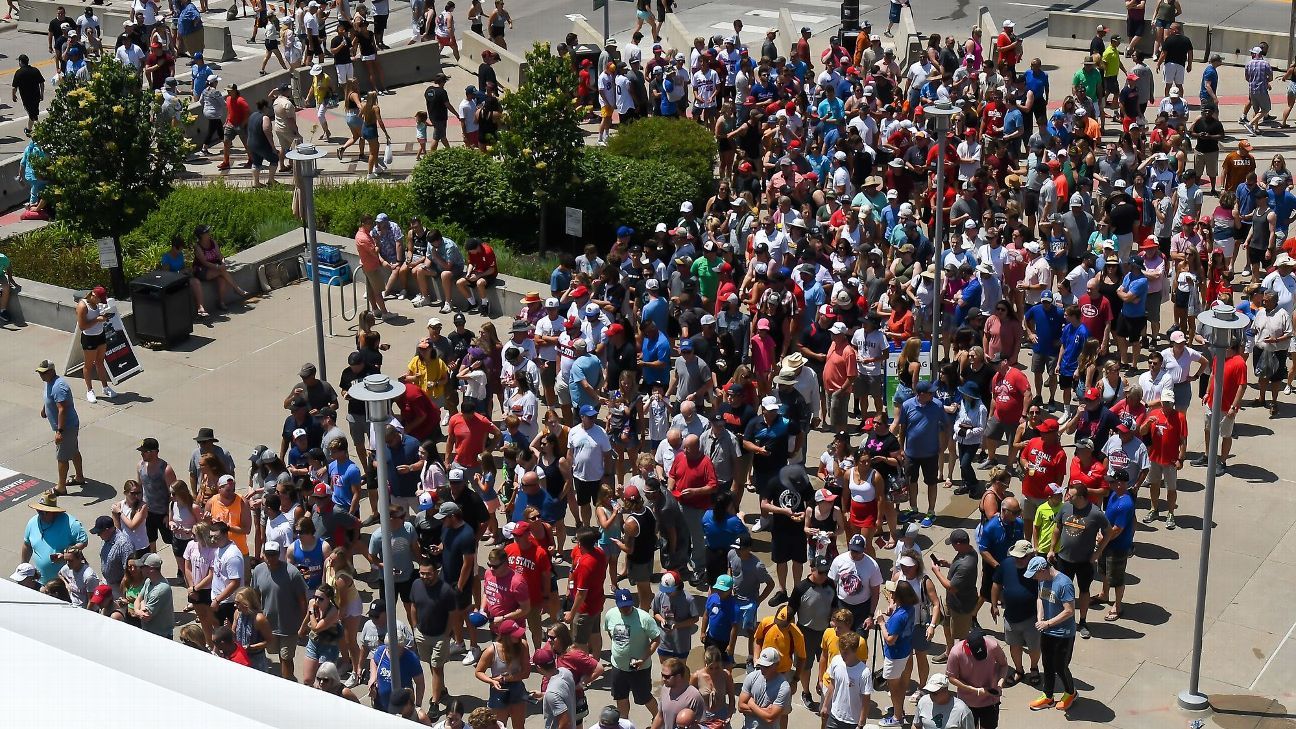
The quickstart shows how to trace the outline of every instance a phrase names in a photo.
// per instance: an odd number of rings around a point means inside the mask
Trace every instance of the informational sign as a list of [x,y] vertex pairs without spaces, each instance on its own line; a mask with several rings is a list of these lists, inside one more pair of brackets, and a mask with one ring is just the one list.
[[33,496],[54,488],[54,484],[31,476],[13,471],[0,466],[0,511],[3,511]]
[[96,244],[98,249],[99,265],[104,269],[117,268],[120,264],[117,256],[116,247],[113,238],[107,237],[96,240]]
[[566,206],[565,211],[565,231],[567,235],[577,238],[583,237],[583,210]]
[[[902,349],[901,345],[891,342],[886,365],[886,403],[892,403],[899,380],[897,376],[899,359]],[[921,379],[932,380],[931,349],[931,342],[923,339],[919,357]]]
[[[113,313],[105,327],[106,341],[105,361],[110,381],[117,384],[142,371],[142,365],[117,311],[117,301],[109,297],[106,307],[100,310]],[[64,374],[70,374],[83,368],[84,364],[83,354],[80,345],[80,331],[74,329]]]

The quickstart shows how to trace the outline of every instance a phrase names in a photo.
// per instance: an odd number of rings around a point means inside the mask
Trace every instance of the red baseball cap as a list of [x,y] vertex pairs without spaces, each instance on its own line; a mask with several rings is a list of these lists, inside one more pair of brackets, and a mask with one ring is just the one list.
[[1041,422],[1037,429],[1042,434],[1055,432],[1059,429],[1059,424],[1056,418],[1051,417]]
[[583,285],[577,285],[570,293],[573,298],[578,298],[589,294],[588,288]]

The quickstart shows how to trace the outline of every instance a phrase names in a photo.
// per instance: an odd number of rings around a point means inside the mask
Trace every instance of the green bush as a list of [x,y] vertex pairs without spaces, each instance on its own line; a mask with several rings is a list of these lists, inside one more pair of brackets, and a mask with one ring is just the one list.
[[452,222],[483,237],[516,240],[531,239],[522,231],[534,230],[534,217],[524,211],[524,207],[506,186],[500,161],[477,150],[463,147],[435,150],[418,163],[411,176],[410,187],[418,207],[428,218]]
[[620,157],[598,148],[586,148],[578,167],[578,174],[582,181],[580,192],[574,205],[584,208],[584,237],[588,240],[609,240],[617,226],[627,225],[641,232],[651,231],[658,222],[674,223],[679,217],[679,204],[683,201],[700,201],[704,190],[695,178],[676,168],[661,162]]
[[404,227],[409,219],[420,212],[410,186],[405,184],[394,184],[363,181],[341,185],[316,187],[316,223],[319,230],[348,237],[353,236],[359,226],[361,216],[365,214],[374,215],[385,212]]
[[[229,187],[220,182],[200,187],[182,186],[171,192],[141,225],[122,237],[122,250],[127,262],[127,278],[154,268],[161,253],[166,250],[172,237],[179,236],[188,243],[192,243],[194,229],[199,223],[211,226],[213,238],[221,245],[223,253],[228,256],[282,233],[285,226],[290,230],[300,225],[292,214],[290,188],[277,186],[262,189]],[[130,260],[139,257],[144,268],[131,272]],[[259,236],[275,232],[264,239]]]
[[691,120],[663,117],[650,117],[620,127],[608,142],[607,152],[632,159],[662,162],[682,171],[694,179],[702,189],[711,189],[718,152],[717,142],[712,130]]
[[3,251],[9,256],[14,274],[19,277],[73,289],[86,289],[109,284],[109,272],[99,267],[97,246],[89,235],[56,222],[47,226],[5,240],[2,245]]

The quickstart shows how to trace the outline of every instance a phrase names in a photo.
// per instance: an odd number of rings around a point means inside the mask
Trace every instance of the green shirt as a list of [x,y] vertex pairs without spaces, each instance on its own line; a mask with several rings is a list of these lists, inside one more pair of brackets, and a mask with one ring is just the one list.
[[701,294],[709,300],[713,299],[718,288],[718,276],[707,258],[703,256],[692,263],[690,271],[698,280]]
[[1053,535],[1057,522],[1057,516],[1060,512],[1064,502],[1060,503],[1055,507],[1047,500],[1038,507],[1034,519],[1034,528],[1036,536],[1037,552],[1046,553],[1052,549],[1053,543]]
[[0,253],[0,274],[3,274],[7,272],[11,265],[9,257],[6,254]]
[[[646,661],[650,660],[649,645],[661,636],[660,628],[654,618],[646,612],[634,607],[628,616],[623,615],[620,609],[614,605],[604,613],[602,621],[604,631],[611,637],[611,665],[619,670],[626,671],[632,670],[630,662],[635,659]],[[648,667],[646,663],[639,668]]]
[[1102,60],[1104,68],[1103,72],[1103,76],[1109,78],[1113,78],[1117,76],[1120,70],[1121,62],[1121,54],[1118,48],[1109,44],[1102,54]]
[[155,584],[150,580],[145,581],[142,591],[144,596],[143,607],[153,616],[147,621],[142,621],[141,625],[146,631],[169,638],[172,637],[175,622],[172,599],[172,586],[164,579]]
[[1095,100],[1101,100],[1099,94],[1102,76],[1100,72],[1095,68],[1088,72],[1082,68],[1073,77],[1072,82],[1073,86],[1079,85],[1084,87],[1089,98]]

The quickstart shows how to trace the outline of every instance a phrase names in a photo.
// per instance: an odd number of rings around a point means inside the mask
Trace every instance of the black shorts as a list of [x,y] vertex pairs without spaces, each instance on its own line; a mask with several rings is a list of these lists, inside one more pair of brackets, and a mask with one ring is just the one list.
[[999,725],[1000,704],[996,703],[989,706],[979,707],[969,707],[978,729],[996,729]]
[[1094,563],[1087,561],[1081,563],[1064,560],[1059,557],[1056,561],[1057,570],[1073,579],[1077,595],[1087,594],[1094,578]]
[[188,602],[195,605],[206,605],[210,606],[211,602],[211,590],[207,588],[197,590],[188,598]]
[[1266,262],[1267,256],[1267,249],[1255,249],[1248,246],[1246,248],[1248,265],[1262,265]]
[[1117,77],[1113,76],[1111,77],[1103,77],[1103,90],[1106,95],[1119,95],[1119,87],[1117,81]]
[[991,569],[987,563],[983,561],[981,567],[981,577],[979,594],[984,601],[989,602],[992,596],[994,570]]
[[1033,217],[1038,213],[1040,193],[1039,191],[1027,188],[1023,190],[1023,209],[1027,216]]
[[1136,339],[1142,337],[1147,325],[1147,318],[1144,316],[1132,317],[1122,314],[1118,316],[1114,332],[1118,336],[1127,339]]
[[803,634],[806,653],[806,665],[810,665],[819,658],[822,647],[822,639],[825,631],[820,631],[804,626],[799,626]]
[[456,590],[457,597],[455,610],[460,611],[467,610],[472,603],[473,598],[476,586],[475,582],[476,578],[474,576],[469,582],[465,590],[461,591]]
[[773,561],[777,564],[789,562],[795,562],[803,565],[807,560],[805,532],[795,532],[776,529],[771,531],[771,554]]
[[106,333],[102,332],[98,334],[87,334],[83,332],[81,335],[81,347],[83,351],[94,351],[106,344]]
[[602,481],[598,480],[585,480],[573,478],[575,490],[576,499],[578,506],[591,506],[597,497]]
[[215,617],[217,625],[233,624],[236,612],[236,607],[234,601],[232,600],[228,602],[222,603],[215,607]]
[[414,578],[402,582],[400,581],[395,582],[395,589],[399,599],[407,604],[411,602],[411,591],[414,580]]
[[933,487],[937,482],[938,470],[938,456],[920,458],[906,457],[905,472],[911,487],[917,484],[920,470],[921,471],[923,483]]
[[635,704],[643,705],[652,698],[652,691],[651,668],[647,667],[632,671],[624,671],[612,666],[611,671],[611,696],[613,700],[623,700],[628,698],[633,694]]
[[1059,384],[1064,390],[1069,391],[1074,389],[1077,381],[1074,375],[1069,375],[1059,374]]
[[1175,308],[1184,309],[1188,308],[1190,297],[1190,292],[1176,290],[1172,294],[1172,303]]
[[150,543],[155,543],[160,535],[164,543],[168,544],[172,544],[173,540],[173,535],[168,523],[166,514],[149,512],[146,517],[146,529],[148,538]]

